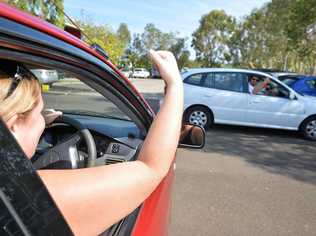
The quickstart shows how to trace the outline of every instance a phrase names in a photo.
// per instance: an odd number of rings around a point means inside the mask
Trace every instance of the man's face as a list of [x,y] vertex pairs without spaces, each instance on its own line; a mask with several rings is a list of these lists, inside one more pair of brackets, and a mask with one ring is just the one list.
[[256,85],[258,81],[258,79],[254,77],[253,76],[250,80],[250,84],[253,86],[257,86]]

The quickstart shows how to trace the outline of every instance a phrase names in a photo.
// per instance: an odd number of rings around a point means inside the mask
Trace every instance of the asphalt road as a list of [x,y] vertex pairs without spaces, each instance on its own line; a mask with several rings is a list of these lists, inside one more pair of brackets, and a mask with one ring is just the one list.
[[[301,139],[300,135],[296,132],[228,126],[215,126],[207,132],[206,144],[203,150],[189,150],[179,149],[177,157],[177,166],[173,194],[173,203],[169,235],[173,236],[226,235],[316,235],[316,143]],[[66,83],[62,86],[53,89],[44,96],[64,96],[66,107],[69,99],[69,104],[77,99],[81,99],[78,108],[89,107],[89,101],[98,102],[98,110],[103,109],[107,112],[114,112],[105,100],[97,97],[90,91],[83,89],[78,85]],[[163,85],[162,80],[141,80],[133,79],[132,83],[138,88],[153,107],[157,110],[158,106],[158,98],[162,97]],[[77,87],[78,91],[72,96],[67,96],[67,86]],[[50,106],[59,105],[52,102]]]
[[207,132],[207,142],[204,150],[179,150],[177,157],[177,165],[173,196],[172,216],[169,234],[173,236],[208,235],[316,235],[316,146],[314,142],[302,140],[296,132],[291,132],[228,126],[216,126]]

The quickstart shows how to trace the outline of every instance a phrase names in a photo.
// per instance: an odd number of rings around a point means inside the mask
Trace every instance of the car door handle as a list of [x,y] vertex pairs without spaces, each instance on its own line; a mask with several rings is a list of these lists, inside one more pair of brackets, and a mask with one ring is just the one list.
[[253,104],[257,104],[262,102],[258,100],[254,100],[249,103]]

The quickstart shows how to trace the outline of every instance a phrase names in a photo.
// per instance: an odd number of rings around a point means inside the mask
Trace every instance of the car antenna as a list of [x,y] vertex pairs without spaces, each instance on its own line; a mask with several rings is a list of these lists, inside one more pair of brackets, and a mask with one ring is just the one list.
[[57,6],[55,6],[58,10],[62,12],[71,23],[86,37],[91,45],[89,46],[94,49],[104,57],[107,59],[109,59],[109,56],[107,52],[99,45],[91,40],[91,38],[83,31],[80,28],[71,18],[71,17],[66,14],[65,11]]

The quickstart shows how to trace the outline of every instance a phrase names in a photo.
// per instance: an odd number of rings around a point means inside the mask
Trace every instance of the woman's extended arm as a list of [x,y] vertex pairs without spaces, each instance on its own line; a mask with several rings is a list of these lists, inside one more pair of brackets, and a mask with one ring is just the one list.
[[77,235],[96,235],[101,233],[107,228],[131,212],[137,207],[150,195],[167,173],[174,158],[179,138],[183,108],[183,89],[182,82],[174,56],[169,52],[159,52],[151,51],[150,54],[152,60],[158,69],[167,86],[165,98],[163,103],[147,135],[137,161],[83,169],[71,170],[44,170],[38,171],[41,177],[59,208],[73,231]]

